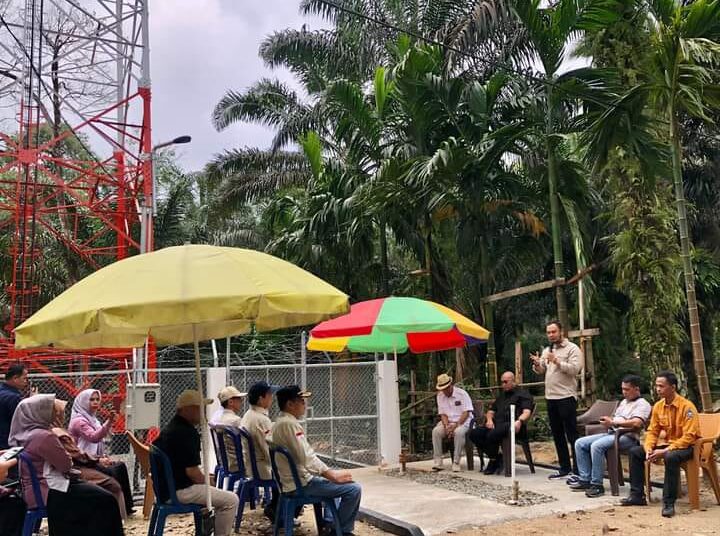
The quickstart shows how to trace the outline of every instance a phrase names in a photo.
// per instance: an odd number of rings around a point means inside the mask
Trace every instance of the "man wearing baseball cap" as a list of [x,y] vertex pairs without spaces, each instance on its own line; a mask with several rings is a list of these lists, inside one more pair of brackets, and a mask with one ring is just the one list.
[[[201,413],[213,400],[203,398],[197,390],[185,390],[176,399],[176,414],[161,432],[153,444],[168,456],[174,478],[177,498],[183,504],[204,504],[206,495],[205,477],[200,466],[200,455],[201,443],[200,436],[196,428],[201,422]],[[237,495],[231,492],[210,487],[212,504],[215,510],[215,536],[228,536],[232,533],[233,525],[239,502]],[[167,489],[160,489],[158,498],[161,502],[169,499]]]
[[[272,405],[273,395],[281,388],[273,386],[264,381],[259,381],[251,386],[248,392],[248,400],[250,407],[243,416],[240,425],[248,431],[252,439],[259,479],[272,480],[272,475],[268,441],[271,433],[272,423],[269,417],[269,409]],[[275,509],[278,499],[277,494],[273,494],[272,500],[266,508],[264,512],[267,517],[274,521]],[[245,447],[243,453],[246,470],[251,471],[250,449]]]
[[[241,426],[241,419],[240,412],[242,409],[244,399],[247,393],[241,392],[233,386],[227,386],[218,393],[218,399],[222,407],[222,412],[216,422],[218,424],[235,427],[237,428]],[[238,471],[238,466],[234,443],[228,436],[224,435],[224,439],[228,461],[230,471]]]
[[[341,529],[344,534],[352,534],[361,499],[361,487],[352,481],[352,476],[349,471],[332,470],[321,461],[307,441],[302,427],[298,419],[302,417],[306,410],[306,399],[311,396],[310,392],[301,390],[298,385],[284,387],[277,392],[278,405],[281,412],[272,429],[272,442],[276,445],[284,447],[288,450],[297,468],[300,481],[304,491],[310,495],[339,500],[338,512]],[[283,456],[276,458],[283,493],[295,492],[295,486],[289,466]],[[323,536],[332,533],[332,525],[324,525],[319,533]]]
[[466,391],[455,386],[452,377],[447,374],[440,374],[437,378],[436,388],[438,392],[437,397],[437,404],[440,421],[435,427],[432,432],[434,462],[433,470],[438,471],[443,469],[442,444],[444,438],[453,439],[454,447],[452,462],[452,472],[460,472],[460,460],[465,447],[466,434],[473,410],[472,400]]

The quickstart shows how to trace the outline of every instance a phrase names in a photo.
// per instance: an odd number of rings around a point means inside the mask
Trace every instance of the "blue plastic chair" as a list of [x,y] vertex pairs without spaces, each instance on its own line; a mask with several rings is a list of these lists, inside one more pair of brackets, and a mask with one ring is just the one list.
[[[150,459],[151,475],[156,499],[152,511],[148,531],[148,536],[162,536],[167,516],[175,514],[181,514],[194,513],[196,535],[200,535],[201,517],[201,512],[204,506],[200,504],[186,504],[180,503],[177,497],[174,479],[170,462],[166,454],[152,444],[150,450]],[[164,482],[168,498],[165,502],[161,502],[162,492],[161,482]]]
[[32,490],[36,505],[34,509],[27,509],[25,516],[22,532],[22,536],[31,536],[39,531],[43,519],[47,517],[47,511],[40,488],[39,480],[31,458],[26,453],[20,453],[18,456],[20,460],[20,473],[26,469],[30,478]]
[[[313,504],[318,533],[322,524],[322,505],[330,510],[334,523],[336,536],[342,536],[342,529],[340,525],[338,511],[333,499],[314,496],[309,495],[303,490],[296,465],[289,452],[286,448],[279,446],[271,446],[270,451],[273,474],[281,492],[276,511],[273,536],[278,536],[281,525],[279,520],[282,511],[284,517],[283,524],[286,536],[293,535],[294,513],[298,507],[309,504]],[[277,465],[277,456],[284,456],[291,472],[295,488],[292,492],[284,492]]]
[[[240,454],[237,467],[237,471],[230,471],[230,459],[228,458],[227,449],[224,436],[226,426],[223,424],[210,424],[210,437],[212,438],[213,446],[218,464],[215,469],[215,473],[217,477],[216,487],[233,491],[236,484],[241,483],[245,480],[245,468],[242,458],[242,450]],[[227,489],[224,483],[227,477]]]
[[251,464],[252,484],[254,488],[254,493],[257,499],[259,489],[264,489],[263,500],[263,505],[267,506],[269,503],[270,492],[272,489],[274,493],[279,493],[277,483],[273,478],[267,479],[262,478],[258,469],[257,462],[256,452],[253,439],[249,431],[241,427],[239,430],[240,435],[247,445],[249,457]]
[[[224,445],[222,453],[220,449],[220,443],[218,440],[218,433],[216,430],[216,424],[209,424],[210,435],[216,460],[217,461],[214,472],[215,476],[215,485],[217,488],[224,489],[224,480],[227,475],[227,463],[226,456],[224,453]],[[225,459],[225,463],[223,466],[223,459]]]
[[[242,476],[235,480],[238,484],[236,493],[239,499],[239,505],[235,522],[235,531],[239,530],[243,515],[245,503],[250,503],[250,508],[254,511],[259,496],[258,489],[264,489],[263,505],[268,505],[269,490],[277,487],[274,480],[264,480],[259,477],[252,438],[246,430],[224,425],[216,425],[216,429],[227,437],[233,443],[238,471]],[[246,438],[252,469],[252,476],[248,477],[248,469],[245,465],[243,453],[244,449],[242,438]],[[224,437],[220,436],[218,442],[222,444],[226,454]]]

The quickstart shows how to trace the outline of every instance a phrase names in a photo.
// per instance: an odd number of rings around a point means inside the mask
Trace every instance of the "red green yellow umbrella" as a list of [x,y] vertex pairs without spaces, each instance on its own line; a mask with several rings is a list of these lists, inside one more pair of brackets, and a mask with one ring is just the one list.
[[350,313],[321,323],[311,330],[311,337],[307,346],[309,350],[339,352],[345,350],[353,352],[395,352],[402,353],[408,350],[414,353],[421,353],[459,348],[487,340],[489,334],[488,330],[452,309],[431,301],[408,297],[390,297],[364,301],[352,305]]

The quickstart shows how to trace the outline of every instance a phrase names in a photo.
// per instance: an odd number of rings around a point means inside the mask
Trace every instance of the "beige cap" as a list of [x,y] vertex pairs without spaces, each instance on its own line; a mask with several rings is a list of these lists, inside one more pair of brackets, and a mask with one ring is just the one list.
[[452,384],[453,378],[447,374],[443,373],[437,377],[436,390],[442,390],[446,388],[451,384]]
[[229,400],[233,398],[239,398],[246,397],[247,393],[241,392],[233,386],[227,386],[221,390],[218,394],[218,398],[221,403]]
[[203,399],[202,395],[196,390],[184,390],[178,397],[176,403],[176,408],[178,409],[189,406],[193,406],[208,405],[212,403],[212,399]]

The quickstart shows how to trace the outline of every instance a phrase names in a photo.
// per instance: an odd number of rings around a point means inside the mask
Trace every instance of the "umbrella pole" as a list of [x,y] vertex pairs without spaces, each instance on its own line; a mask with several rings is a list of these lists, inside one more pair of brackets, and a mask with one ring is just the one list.
[[[212,508],[211,498],[210,479],[208,455],[208,427],[206,413],[206,408],[203,402],[201,408],[200,415],[201,437],[201,443],[202,461],[206,483],[206,505],[208,509]],[[196,377],[197,388],[202,398],[205,398],[205,391],[202,384],[202,378],[200,364],[200,355],[196,324],[193,324],[193,331]]]

